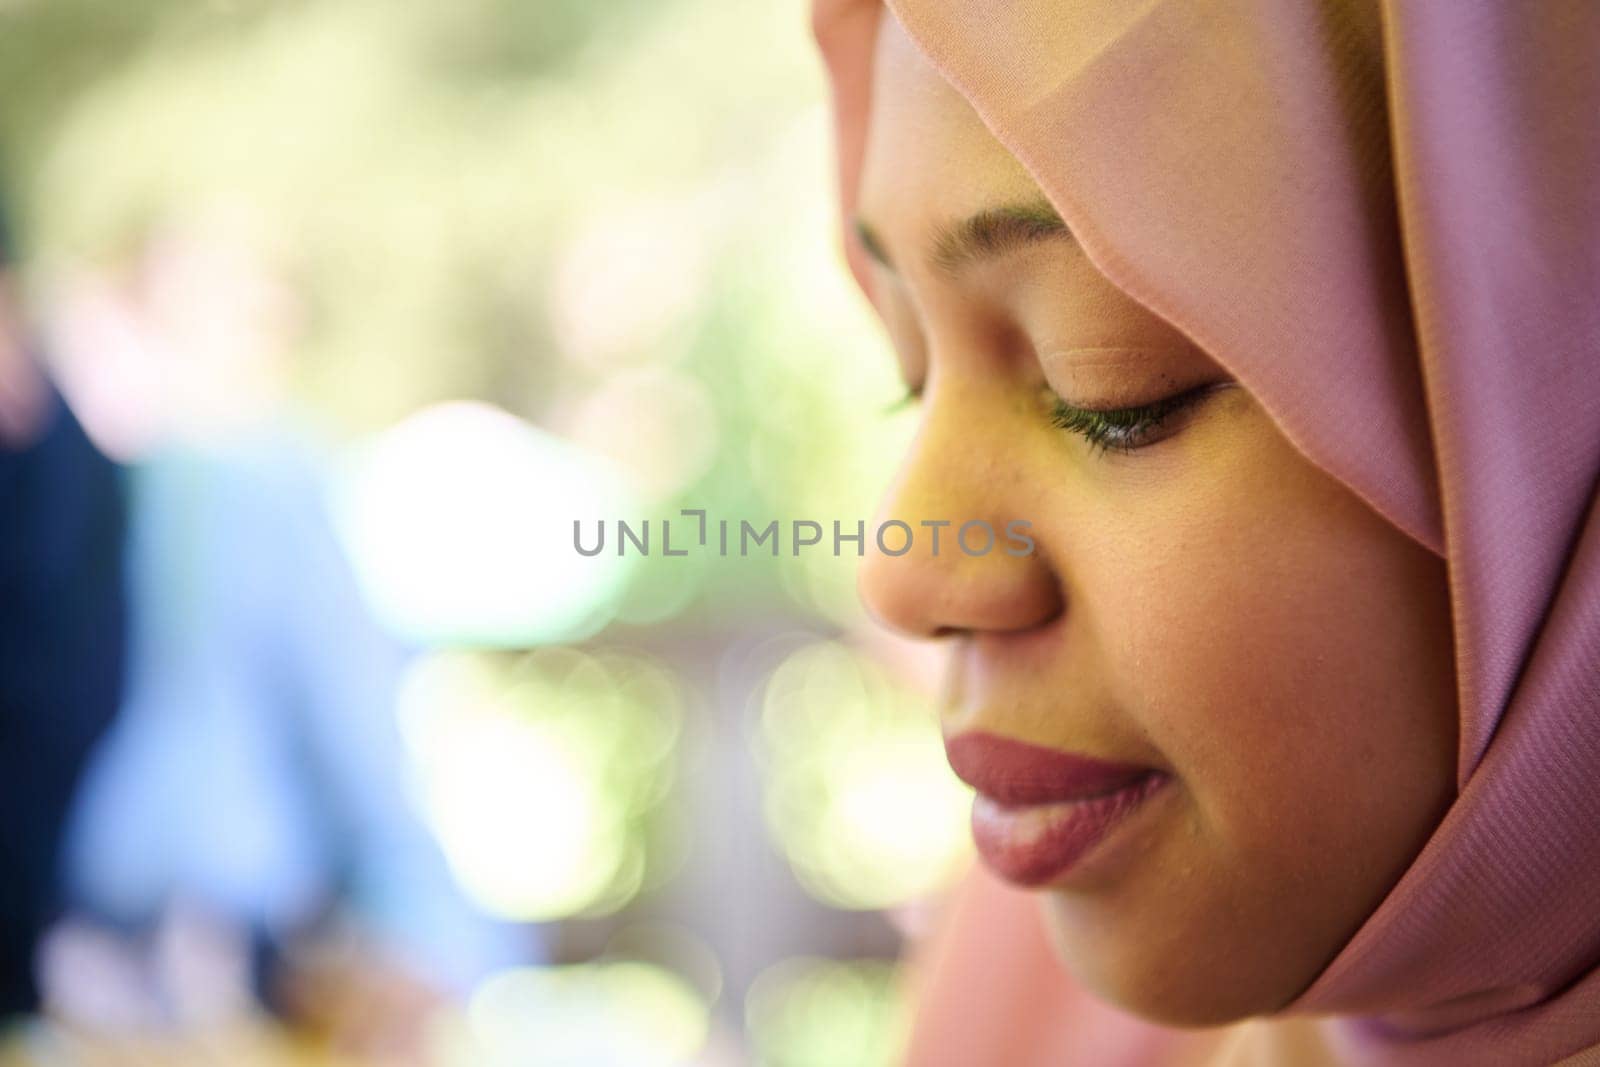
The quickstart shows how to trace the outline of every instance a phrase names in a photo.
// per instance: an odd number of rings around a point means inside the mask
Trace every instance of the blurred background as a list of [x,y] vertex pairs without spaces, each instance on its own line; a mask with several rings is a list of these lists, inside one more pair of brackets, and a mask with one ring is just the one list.
[[[138,0],[0,0],[0,861],[7,981],[0,1063],[877,1065],[895,1062],[908,1017],[905,956],[967,858],[966,793],[946,767],[929,698],[937,663],[874,630],[856,602],[854,548],[663,555],[660,520],[691,545],[698,508],[714,523],[867,522],[913,427],[891,355],[838,253],[828,101],[802,0]],[[651,553],[615,554],[616,519],[656,529]],[[574,520],[590,544],[603,518],[613,540],[593,558],[574,551]]]

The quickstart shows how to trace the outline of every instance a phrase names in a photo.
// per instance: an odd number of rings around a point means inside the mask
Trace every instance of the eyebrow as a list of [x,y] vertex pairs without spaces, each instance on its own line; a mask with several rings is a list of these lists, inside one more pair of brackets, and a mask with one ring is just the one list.
[[[986,209],[954,223],[941,226],[934,235],[928,261],[942,273],[954,276],[973,262],[996,258],[1030,245],[1061,239],[1071,239],[1071,231],[1049,203],[1043,199]],[[856,218],[854,227],[863,247],[872,258],[889,270],[895,269],[878,235],[864,220]]]

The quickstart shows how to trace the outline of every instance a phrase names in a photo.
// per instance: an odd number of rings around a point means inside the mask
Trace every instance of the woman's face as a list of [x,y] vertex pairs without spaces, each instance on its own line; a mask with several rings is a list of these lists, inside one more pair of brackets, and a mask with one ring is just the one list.
[[[1279,1009],[1302,991],[1351,936],[1414,857],[1453,797],[1456,716],[1446,576],[1441,560],[1403,535],[1294,449],[1258,402],[1215,361],[1108,283],[1054,218],[1036,184],[914,47],[891,16],[880,35],[859,218],[875,259],[877,299],[910,385],[921,392],[921,426],[881,510],[921,534],[901,557],[870,551],[861,571],[861,595],[880,621],[913,635],[946,639],[952,657],[942,721],[947,741],[985,735],[1157,770],[1157,787],[1066,870],[989,860],[1011,879],[1041,886],[1060,954],[1083,983],[1132,1012],[1175,1025],[1209,1025]],[[1009,798],[979,802],[975,831],[998,826],[1011,847],[1074,817]],[[1032,554],[971,556],[950,547],[953,529],[974,520],[1031,522]],[[935,555],[921,521],[951,521]],[[959,771],[984,780],[985,768],[954,757]]]

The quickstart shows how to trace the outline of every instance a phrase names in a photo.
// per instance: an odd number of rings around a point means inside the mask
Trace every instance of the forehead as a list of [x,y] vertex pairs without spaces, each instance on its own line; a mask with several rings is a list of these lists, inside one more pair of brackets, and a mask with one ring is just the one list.
[[991,135],[974,110],[921,53],[892,14],[885,11],[878,36],[859,199],[860,217],[882,236],[894,254],[904,257],[909,250],[922,251],[933,227],[1005,203],[1029,202],[1041,196],[1040,190],[1021,163]]

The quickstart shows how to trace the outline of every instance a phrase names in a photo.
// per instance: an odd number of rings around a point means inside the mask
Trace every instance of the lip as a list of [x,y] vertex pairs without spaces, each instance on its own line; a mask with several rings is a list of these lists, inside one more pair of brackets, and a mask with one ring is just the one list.
[[993,871],[1015,884],[1031,888],[1061,881],[1153,794],[1172,779],[1169,774],[1152,767],[1106,761],[980,732],[967,732],[946,740],[947,755],[958,776],[979,791],[972,808],[972,832],[980,855]]

